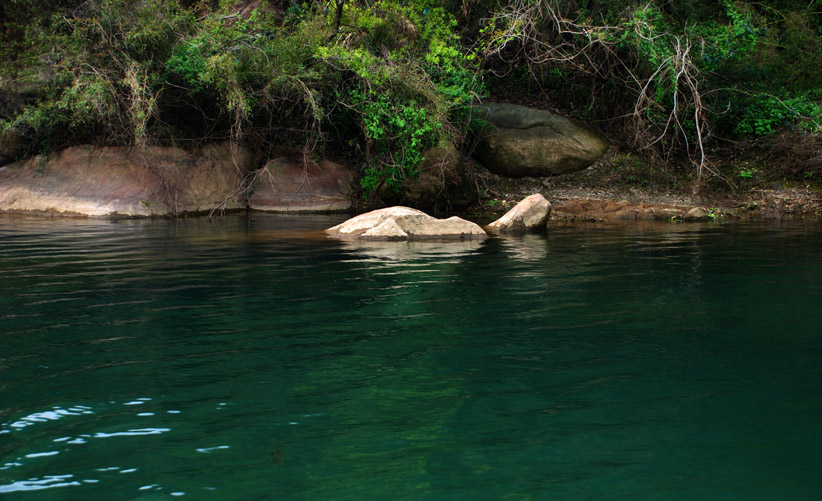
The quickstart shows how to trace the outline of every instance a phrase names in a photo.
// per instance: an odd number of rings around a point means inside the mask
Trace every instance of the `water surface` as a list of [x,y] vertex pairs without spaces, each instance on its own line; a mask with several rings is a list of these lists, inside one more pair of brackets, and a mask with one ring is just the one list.
[[822,227],[799,223],[556,227],[547,235],[450,244],[356,243],[326,240],[318,231],[342,218],[238,216],[212,220],[118,222],[0,218],[0,498],[10,499],[430,499],[820,499],[822,483]]

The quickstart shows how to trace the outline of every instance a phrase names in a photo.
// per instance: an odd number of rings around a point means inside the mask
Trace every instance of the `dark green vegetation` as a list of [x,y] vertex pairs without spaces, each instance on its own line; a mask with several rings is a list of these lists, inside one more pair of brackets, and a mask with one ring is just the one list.
[[[265,155],[283,149],[314,155],[348,156],[361,167],[362,185],[367,194],[383,182],[396,185],[411,176],[427,148],[448,142],[470,152],[470,102],[479,98],[514,100],[575,115],[599,126],[613,141],[654,161],[670,162],[698,188],[714,174],[746,180],[752,175],[812,180],[822,177],[820,126],[822,115],[822,7],[818,1],[685,1],[445,0],[339,0],[333,1],[9,0],[0,7],[0,134],[23,136],[26,155],[81,143],[190,145],[195,142],[230,139],[243,142]],[[746,168],[720,173],[716,163],[725,149],[740,144],[757,144],[777,159],[764,173]]]

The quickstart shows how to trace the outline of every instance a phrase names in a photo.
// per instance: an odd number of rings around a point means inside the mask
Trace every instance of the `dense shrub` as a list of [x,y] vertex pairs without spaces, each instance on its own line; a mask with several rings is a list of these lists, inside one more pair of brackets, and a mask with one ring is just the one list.
[[738,136],[770,134],[787,127],[819,134],[821,118],[822,44],[819,12],[814,11],[814,3],[786,1],[769,4],[734,0],[670,2],[526,0],[510,0],[501,5],[479,31],[489,62],[513,68],[524,66],[550,97],[561,97],[572,104],[570,111],[612,126],[612,130],[626,130],[635,147],[666,159],[687,157],[696,170],[697,189],[704,175],[712,172],[710,159],[706,155],[706,146],[715,138],[731,139]]
[[363,188],[367,194],[384,183],[395,186],[411,175],[427,148],[446,142],[460,145],[470,122],[469,103],[483,95],[485,75],[505,75],[494,80],[497,89],[543,93],[539,100],[607,127],[612,135],[633,141],[634,147],[665,159],[688,158],[699,179],[713,170],[705,148],[713,139],[769,135],[786,129],[818,136],[822,117],[822,21],[810,2],[782,0],[767,3],[737,0],[672,2],[667,1],[523,0],[434,1],[424,0],[245,1],[219,0],[6,0],[0,10],[0,91],[18,91],[25,105],[0,115],[0,131],[24,131],[31,152],[82,142],[145,144],[232,137],[266,147],[286,143],[316,155],[330,147],[359,157],[363,166]]
[[31,9],[39,14],[32,18],[5,16],[15,20],[5,32],[3,58],[13,63],[6,70],[6,78],[19,81],[40,70],[43,60],[53,67],[53,76],[17,117],[5,117],[4,126],[29,129],[29,138],[41,147],[84,141],[130,144],[232,135],[237,140],[252,134],[266,144],[282,139],[279,131],[300,131],[293,140],[313,148],[335,143],[362,153],[367,163],[363,185],[368,192],[385,182],[395,186],[413,173],[425,150],[441,142],[461,143],[466,106],[481,89],[476,57],[461,46],[453,16],[445,9],[425,1],[311,2],[260,3],[256,8],[241,12],[230,2],[188,5],[170,0],[105,0],[50,3],[38,0],[16,0],[10,5],[13,13]]

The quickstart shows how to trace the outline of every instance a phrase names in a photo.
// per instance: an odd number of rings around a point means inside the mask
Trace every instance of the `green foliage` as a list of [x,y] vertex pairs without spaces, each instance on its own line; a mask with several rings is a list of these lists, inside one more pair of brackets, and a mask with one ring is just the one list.
[[467,106],[482,90],[473,56],[459,45],[455,19],[441,7],[432,7],[426,2],[379,1],[369,6],[347,4],[342,25],[358,36],[339,39],[335,43],[318,47],[314,56],[340,75],[340,79],[328,115],[336,123],[354,123],[358,129],[359,142],[363,147],[367,163],[361,183],[366,197],[384,183],[398,190],[404,180],[417,174],[416,169],[425,150],[441,143],[460,143],[462,130],[468,118]]
[[4,75],[19,82],[30,74],[35,82],[44,71],[35,61],[45,61],[53,70],[22,113],[5,120],[6,126],[28,129],[35,143],[60,145],[85,141],[136,144],[189,135],[194,138],[231,135],[239,139],[248,131],[264,141],[275,141],[282,131],[294,131],[296,145],[342,144],[359,149],[365,160],[363,187],[367,194],[382,183],[396,187],[413,174],[426,149],[444,142],[461,143],[468,103],[483,92],[477,56],[461,45],[455,17],[443,6],[420,0],[346,1],[338,32],[334,4],[317,2],[262,2],[254,9],[239,12],[236,1],[222,0],[216,10],[203,11],[198,3],[169,0],[123,0],[75,1],[15,0],[15,12],[31,8],[39,14],[36,18],[19,18],[8,30],[0,55],[16,63]]
[[721,115],[717,120],[717,125],[732,128],[734,133],[742,135],[771,135],[783,127],[796,127],[809,131],[819,131],[822,103],[818,82],[822,75],[822,41],[808,24],[809,15],[794,11],[780,11],[762,4],[725,0],[722,4],[729,22],[724,24],[716,22],[702,23],[696,31],[704,41],[700,64],[712,76],[710,84],[716,86],[717,106],[725,105],[730,114],[727,121]]
[[300,98],[300,93],[289,83],[312,77],[302,63],[311,56],[311,46],[320,44],[320,37],[311,33],[311,26],[290,21],[291,27],[287,30],[276,24],[273,17],[264,15],[255,9],[248,18],[231,18],[227,11],[203,20],[196,31],[176,44],[164,67],[166,78],[186,89],[193,100],[214,99],[221,104],[219,109],[233,117],[235,127],[239,127],[257,111],[262,103],[281,98]]
[[822,99],[822,17],[812,3],[794,1],[760,2],[737,0],[672,2],[660,0],[636,3],[629,0],[565,2],[561,0],[506,0],[478,31],[480,44],[506,82],[501,89],[516,90],[511,78],[521,67],[537,79],[546,100],[556,104],[569,103],[566,110],[588,119],[597,119],[658,160],[685,159],[696,169],[696,190],[705,173],[711,171],[706,154],[713,139],[768,135],[786,129],[820,134]]
[[430,118],[425,108],[419,107],[413,100],[405,104],[397,104],[387,95],[376,96],[373,92],[368,96],[364,96],[358,92],[353,92],[352,96],[361,110],[366,138],[374,144],[374,154],[383,161],[370,164],[361,182],[364,192],[370,193],[383,182],[398,190],[404,180],[417,174],[416,168],[420,161],[425,150],[436,145],[439,140],[438,134],[443,124]]
[[496,87],[500,93],[518,89],[529,100],[542,90],[547,100],[582,117],[609,123],[610,130],[633,130],[637,147],[658,149],[667,159],[678,152],[697,159],[697,146],[714,137],[762,136],[788,129],[819,135],[822,118],[822,16],[805,2],[786,0],[763,2],[740,0],[671,2],[524,0],[442,0],[347,0],[339,20],[334,2],[263,1],[252,7],[237,0],[210,2],[163,0],[7,0],[0,35],[0,83],[22,91],[26,107],[2,118],[2,130],[24,131],[31,151],[82,142],[129,144],[231,136],[237,139],[251,136],[265,146],[284,141],[311,148],[341,147],[365,160],[363,188],[367,194],[383,183],[396,187],[413,174],[427,147],[449,142],[459,146],[470,123],[469,103],[485,95],[486,68],[506,75],[507,86]]
[[705,45],[700,55],[700,66],[706,71],[721,71],[729,65],[743,60],[754,52],[765,29],[757,26],[751,8],[745,4],[728,0],[722,0],[726,15],[729,21],[725,23],[714,20],[701,23],[692,29]]
[[621,32],[618,39],[623,48],[627,47],[635,50],[641,61],[646,62],[649,66],[648,70],[653,70],[664,64],[673,57],[673,50],[668,38],[672,31],[659,8],[651,2],[634,10],[631,15],[623,24],[626,29]]
[[712,207],[710,208],[705,208],[706,215],[710,220],[711,222],[715,222],[722,217],[722,214],[720,210],[716,208]]
[[822,102],[812,99],[807,96],[782,99],[776,96],[765,94],[757,94],[745,100],[741,118],[736,124],[736,132],[740,134],[748,134],[760,136],[773,134],[781,127],[787,125],[795,125],[806,130],[814,132],[822,132]]
[[13,62],[3,70],[10,81],[29,82],[33,89],[27,107],[14,118],[14,126],[33,131],[34,143],[93,141],[104,141],[116,143],[142,143],[147,133],[146,126],[156,111],[157,98],[162,92],[158,63],[170,54],[179,37],[193,28],[193,14],[170,0],[147,0],[137,3],[120,0],[104,0],[96,3],[58,2],[46,8],[34,0],[23,0],[14,4],[21,9],[27,3],[34,16],[14,20],[7,32],[6,48],[15,51]]

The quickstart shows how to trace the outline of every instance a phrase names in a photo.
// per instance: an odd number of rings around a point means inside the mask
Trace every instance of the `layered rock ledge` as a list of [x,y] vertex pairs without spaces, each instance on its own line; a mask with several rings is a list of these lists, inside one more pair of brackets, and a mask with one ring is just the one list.
[[237,145],[223,143],[209,145],[192,152],[170,147],[109,147],[79,146],[68,148],[55,155],[37,157],[0,167],[0,212],[101,217],[155,217],[191,214],[208,214],[214,211],[251,209],[266,212],[307,212],[314,213],[345,212],[351,209],[350,192],[355,183],[351,168],[326,160],[315,163],[282,157],[271,160],[262,168],[255,171],[254,157],[249,150]]
[[284,157],[271,160],[261,169],[257,171],[249,188],[248,205],[250,209],[265,212],[309,212],[313,213],[342,212],[350,210],[351,206],[349,193],[352,189],[354,176],[350,168],[328,160],[318,162],[305,162],[291,158]]
[[79,146],[69,148],[50,158],[41,156],[0,168],[0,211],[62,214],[92,216],[159,216],[209,212],[217,208],[230,210],[245,208],[245,201],[238,190],[248,169],[252,166],[252,154],[246,150],[226,144],[215,144],[203,148],[192,154],[175,148],[159,147],[132,148]]

